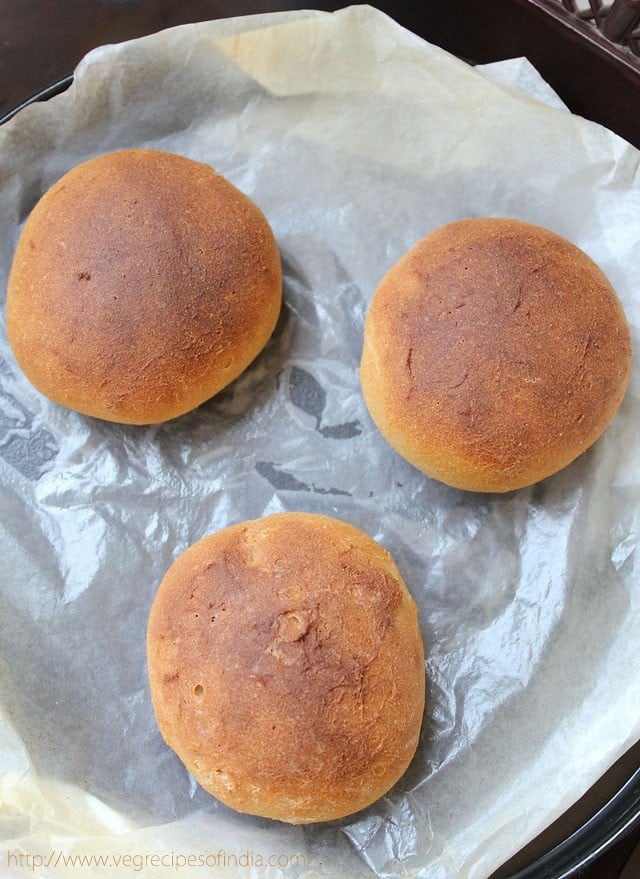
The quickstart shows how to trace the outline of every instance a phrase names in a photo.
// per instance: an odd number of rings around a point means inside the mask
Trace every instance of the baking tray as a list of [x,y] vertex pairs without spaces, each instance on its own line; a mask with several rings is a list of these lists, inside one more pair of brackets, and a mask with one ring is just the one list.
[[[640,742],[622,758],[569,810],[493,875],[492,879],[570,879],[596,860],[608,849],[640,825]],[[70,73],[56,81],[13,108],[0,118],[0,124],[6,122],[26,106],[52,97],[66,90],[74,79]],[[533,5],[545,5],[537,0],[525,0]],[[638,65],[638,89],[640,92],[640,65]],[[547,0],[553,4],[557,0]]]

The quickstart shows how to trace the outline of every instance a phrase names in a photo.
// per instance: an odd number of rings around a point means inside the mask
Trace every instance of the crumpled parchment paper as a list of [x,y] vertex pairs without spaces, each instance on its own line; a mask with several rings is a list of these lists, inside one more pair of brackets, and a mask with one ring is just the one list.
[[[499,497],[459,492],[427,479],[394,453],[373,427],[360,394],[358,375],[363,319],[374,289],[386,270],[419,238],[442,223],[473,215],[505,215],[544,225],[576,242],[601,265],[622,298],[638,350],[640,234],[639,153],[610,132],[569,114],[524,60],[477,71],[417,38],[369,7],[354,7],[335,14],[291,13],[191,25],[90,53],[79,66],[72,89],[54,100],[28,108],[0,130],[0,259],[4,283],[21,225],[41,193],[76,163],[111,149],[151,145],[210,163],[261,205],[276,233],[284,266],[284,308],[276,333],[260,357],[232,386],[197,411],[163,426],[132,428],[94,421],[54,405],[37,393],[15,365],[3,329],[0,341],[1,626],[0,646],[0,827],[9,875],[34,875],[20,852],[49,861],[35,875],[62,877],[93,875],[60,855],[111,856],[105,875],[392,877],[482,879],[575,801],[640,735],[640,633],[637,546],[640,515],[637,360],[623,408],[603,438],[571,467],[535,487]],[[157,732],[147,689],[144,642],[147,614],[157,586],[172,560],[191,543],[219,527],[282,510],[315,511],[347,519],[391,550],[418,604],[428,655],[428,705],[419,752],[405,776],[384,799],[350,819],[303,829],[234,814],[199,789]],[[175,864],[179,855],[209,855],[208,866]],[[210,854],[221,850],[245,859],[213,863]],[[307,865],[281,861],[290,853],[304,855]]]

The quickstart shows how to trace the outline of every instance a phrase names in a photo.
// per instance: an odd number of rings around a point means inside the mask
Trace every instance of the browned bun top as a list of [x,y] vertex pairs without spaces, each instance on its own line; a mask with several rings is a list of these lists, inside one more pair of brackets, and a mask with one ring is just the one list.
[[205,789],[238,811],[297,823],[331,820],[361,809],[385,793],[405,771],[417,747],[424,704],[424,658],[415,605],[389,554],[361,530],[333,518],[301,513],[285,513],[230,527],[196,543],[176,560],[162,582],[151,610],[147,638],[147,657],[152,699],[161,734]]
[[7,317],[9,340],[17,360],[31,382],[52,400],[91,416],[127,423],[152,423],[175,417],[199,405],[235,378],[261,350],[275,326],[281,299],[281,271],[277,247],[269,225],[256,204],[208,166],[177,155],[151,150],[126,150],[97,157],[72,169],[45,193],[26,222],[15,255],[8,286]]
[[536,482],[570,463],[602,434],[621,403],[630,375],[631,353],[630,333],[620,302],[603,273],[587,255],[565,239],[545,229],[511,219],[467,219],[437,229],[415,245],[384,277],[374,296],[366,321],[361,377],[364,396],[372,416],[388,441],[409,461],[429,475],[459,488],[484,491],[507,491]]

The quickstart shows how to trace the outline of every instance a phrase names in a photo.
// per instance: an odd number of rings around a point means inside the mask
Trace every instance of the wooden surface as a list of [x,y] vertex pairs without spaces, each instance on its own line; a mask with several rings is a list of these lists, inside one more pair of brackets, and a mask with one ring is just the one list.
[[[401,1],[374,3],[411,30],[468,60],[481,63],[526,54],[572,110],[600,122],[640,147],[640,76],[630,65],[614,65],[604,48],[587,44],[558,20],[551,21],[536,0],[438,0]],[[345,4],[324,2],[304,3],[257,0],[130,0],[0,0],[0,117],[42,88],[70,73],[84,54],[97,45],[129,39],[182,23],[259,12],[301,8],[307,6],[331,11]],[[640,837],[637,831],[613,847],[580,876],[584,879],[617,879],[628,862],[623,879],[640,879],[640,854],[635,853],[636,865],[628,860]]]

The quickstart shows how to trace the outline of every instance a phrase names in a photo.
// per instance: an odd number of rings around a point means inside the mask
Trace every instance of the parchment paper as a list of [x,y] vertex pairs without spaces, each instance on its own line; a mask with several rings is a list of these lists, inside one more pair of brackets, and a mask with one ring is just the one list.
[[[363,404],[357,376],[364,314],[382,274],[418,239],[442,223],[473,215],[504,215],[544,225],[575,241],[601,265],[622,298],[638,350],[640,233],[638,152],[604,129],[569,114],[523,60],[480,72],[425,43],[368,7],[332,13],[294,13],[193,25],[90,53],[79,66],[72,90],[45,104],[30,107],[0,130],[0,258],[4,283],[22,222],[42,192],[73,165],[98,153],[129,146],[154,146],[210,163],[259,203],[274,228],[285,268],[284,308],[275,336],[255,363],[227,390],[195,412],[166,425],[135,429],[94,421],[52,404],[34,390],[16,366],[2,331],[0,430],[2,609],[0,656],[0,817],[9,875],[34,874],[7,858],[10,853],[208,853],[220,850],[266,856],[304,852],[309,867],[115,867],[99,875],[412,877],[482,879],[575,801],[640,735],[640,656],[638,367],[619,415],[599,443],[568,469],[536,486],[500,497],[463,493],[429,480],[396,455],[378,434]],[[172,560],[195,540],[223,526],[282,510],[311,510],[343,518],[364,529],[392,552],[418,604],[428,655],[428,705],[419,752],[405,777],[383,800],[353,818],[303,829],[234,814],[200,790],[159,736],[149,700],[144,655],[145,622],[157,585]],[[62,865],[59,855],[35,875],[74,877],[98,873]]]

